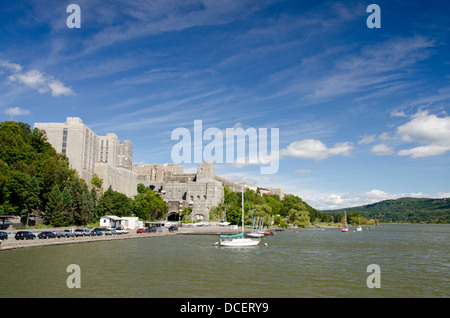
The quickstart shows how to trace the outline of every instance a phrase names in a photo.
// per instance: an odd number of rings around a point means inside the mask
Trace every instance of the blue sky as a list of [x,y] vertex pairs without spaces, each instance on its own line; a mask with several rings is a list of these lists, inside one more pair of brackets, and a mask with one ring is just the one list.
[[[320,209],[347,207],[405,196],[428,197],[450,197],[450,46],[450,5],[443,1],[282,1],[210,0],[106,1],[82,0],[6,1],[0,6],[0,120],[14,120],[26,122],[63,122],[67,116],[78,117],[100,136],[113,131],[122,140],[133,140],[133,163],[171,163],[171,149],[177,142],[170,139],[172,131],[181,126],[193,130],[194,120],[202,120],[204,128],[279,128],[280,159],[278,173],[264,176],[257,165],[216,164],[216,174],[237,181],[253,182],[260,186],[281,187]],[[81,29],[68,29],[66,7],[73,2],[81,7]],[[381,29],[368,29],[366,8],[373,2],[381,7]],[[192,171],[196,165],[186,163],[185,170]]]

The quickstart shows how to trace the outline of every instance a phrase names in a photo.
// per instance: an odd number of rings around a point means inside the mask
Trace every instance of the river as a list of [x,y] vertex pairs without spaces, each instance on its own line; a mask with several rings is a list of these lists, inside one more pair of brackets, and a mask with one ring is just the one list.
[[[260,298],[334,297],[357,298],[387,297],[402,298],[433,297],[450,297],[450,225],[383,224],[373,229],[365,227],[362,232],[356,232],[351,227],[348,233],[343,233],[338,229],[310,229],[286,230],[265,238],[258,247],[244,248],[227,248],[215,246],[217,235],[181,235],[132,239],[0,251],[0,297],[153,297],[202,298],[219,297]],[[80,288],[68,288],[67,281],[72,272],[66,272],[69,264],[78,264]],[[367,284],[368,276],[375,274],[366,270],[371,263],[380,266],[376,277],[380,288],[369,288]]]

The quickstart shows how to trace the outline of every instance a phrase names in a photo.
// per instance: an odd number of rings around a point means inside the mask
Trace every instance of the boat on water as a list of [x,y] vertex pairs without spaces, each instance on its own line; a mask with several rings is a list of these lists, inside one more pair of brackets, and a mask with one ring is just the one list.
[[343,229],[340,231],[344,232],[348,232],[347,220],[346,215],[346,210],[345,213],[345,225]]
[[263,220],[262,218],[258,218],[258,219],[254,221],[254,225],[255,229],[253,232],[247,233],[244,235],[247,237],[256,238],[265,237],[263,236],[274,235],[270,232],[263,231],[261,230],[263,227]]
[[359,232],[363,230],[362,229],[360,222],[360,218],[358,215],[358,224],[359,222],[357,229],[355,230]]
[[259,245],[260,241],[260,237],[255,238],[251,237],[246,237],[244,231],[244,191],[242,187],[242,232],[237,234],[231,235],[220,235],[219,241],[214,244],[225,247],[244,247],[255,246]]

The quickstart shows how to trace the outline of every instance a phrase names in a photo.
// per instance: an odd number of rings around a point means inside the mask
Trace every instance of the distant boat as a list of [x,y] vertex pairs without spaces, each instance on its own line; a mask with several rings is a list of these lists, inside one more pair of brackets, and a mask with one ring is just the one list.
[[360,226],[358,226],[356,230],[357,231],[362,231],[362,227]]
[[360,232],[358,231],[362,231],[362,228],[360,224],[360,217],[358,217],[359,223],[359,225],[356,230],[356,231]]
[[345,212],[345,226],[342,230],[342,232],[348,232],[347,221],[346,214],[346,210]]
[[255,246],[259,245],[260,241],[260,240],[259,236],[257,239],[246,237],[245,238],[244,231],[244,191],[242,187],[242,232],[238,234],[232,235],[220,235],[220,237],[219,241],[215,243],[215,244],[219,246],[230,247],[244,247]]
[[254,220],[255,227],[255,231],[253,232],[248,233],[244,236],[248,237],[257,238],[263,237],[267,235],[273,235],[272,233],[259,230],[264,226],[262,226],[263,220],[262,218],[258,218],[255,222]]

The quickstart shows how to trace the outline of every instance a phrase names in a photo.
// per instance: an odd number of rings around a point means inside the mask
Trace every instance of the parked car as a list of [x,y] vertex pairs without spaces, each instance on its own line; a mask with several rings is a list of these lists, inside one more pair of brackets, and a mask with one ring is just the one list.
[[104,228],[96,228],[92,231],[98,232],[102,232],[102,234],[107,235],[112,235],[112,233],[110,229]]
[[145,230],[149,233],[156,233],[157,229],[154,227],[149,227]]
[[91,236],[102,236],[104,234],[102,230],[101,232],[101,230],[96,228],[97,229],[93,229],[90,233]]
[[23,239],[29,240],[33,240],[37,237],[35,235],[28,231],[20,231],[15,234],[15,239],[18,240],[25,240]]
[[148,232],[144,229],[139,229],[135,232],[138,233],[145,233]]
[[168,229],[170,231],[168,232],[178,231],[178,226],[176,225],[170,225]]
[[56,238],[56,234],[52,232],[48,231],[43,231],[45,232],[41,232],[38,234],[38,238],[41,239]]
[[1,233],[0,231],[0,240],[6,240],[8,239],[8,235],[7,233],[2,231]]
[[127,230],[123,227],[119,227],[115,228],[115,229],[118,235],[119,234],[125,234],[129,233],[128,230]]
[[120,234],[114,229],[116,228],[112,228],[108,229],[105,229],[111,233],[109,234],[115,235]]
[[74,232],[76,236],[90,236],[91,233],[90,232],[88,229],[76,229]]

